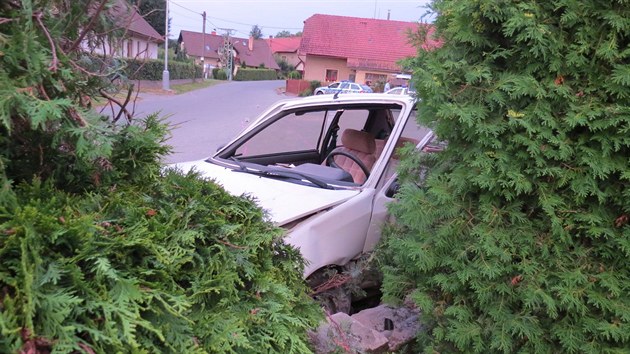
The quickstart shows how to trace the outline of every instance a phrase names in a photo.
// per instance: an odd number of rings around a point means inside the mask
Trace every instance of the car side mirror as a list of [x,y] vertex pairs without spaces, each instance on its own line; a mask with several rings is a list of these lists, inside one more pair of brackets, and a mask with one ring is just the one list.
[[389,198],[394,198],[395,196],[398,192],[400,188],[400,183],[399,185],[398,179],[396,179],[389,185],[385,193],[385,195]]
[[216,148],[215,152],[217,152],[222,149],[228,144],[226,143],[222,143],[224,144],[221,144]]

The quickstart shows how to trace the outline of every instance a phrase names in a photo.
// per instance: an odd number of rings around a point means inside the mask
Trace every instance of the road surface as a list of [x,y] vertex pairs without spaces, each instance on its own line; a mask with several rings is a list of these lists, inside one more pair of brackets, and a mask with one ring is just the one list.
[[281,93],[285,83],[282,79],[272,81],[248,81],[244,82],[236,81],[222,83],[209,87],[178,95],[142,94],[135,107],[136,117],[143,117],[154,112],[160,112],[160,115],[168,117],[167,122],[172,125],[172,136],[166,144],[173,146],[173,153],[165,157],[165,163],[172,163],[200,159],[207,157],[214,153],[218,146],[226,143],[273,103],[282,99],[290,98]]

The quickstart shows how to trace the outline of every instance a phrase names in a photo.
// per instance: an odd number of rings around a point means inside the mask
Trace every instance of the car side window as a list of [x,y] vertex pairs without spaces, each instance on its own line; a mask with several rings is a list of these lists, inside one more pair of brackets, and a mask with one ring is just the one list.
[[316,112],[309,112],[301,114],[292,114],[286,115],[260,131],[249,139],[236,150],[236,156],[243,158],[288,152],[305,151],[310,151],[319,149],[322,128],[325,122],[325,116],[326,112],[322,111]]
[[336,88],[338,87],[340,83],[334,83],[332,84],[331,84],[327,87],[332,88]]
[[339,128],[339,132],[337,140],[337,146],[341,146],[341,140],[340,142],[341,133],[346,129],[363,130],[365,126],[370,113],[370,111],[365,109],[357,109],[353,110],[348,110],[344,111],[338,122]]
[[342,90],[350,88],[349,87],[349,83],[342,83],[340,86],[340,87]]

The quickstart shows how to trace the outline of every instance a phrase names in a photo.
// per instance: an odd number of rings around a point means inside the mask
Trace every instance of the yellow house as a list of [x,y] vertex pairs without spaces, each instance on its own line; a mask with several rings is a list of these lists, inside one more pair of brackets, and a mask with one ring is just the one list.
[[304,26],[300,47],[298,52],[304,66],[304,72],[303,79],[308,81],[317,80],[325,83],[343,80],[349,80],[358,83],[372,85],[378,82],[384,83],[402,70],[398,62],[402,59],[415,56],[417,49],[410,43],[409,34],[418,30],[419,23],[316,14],[304,21]]

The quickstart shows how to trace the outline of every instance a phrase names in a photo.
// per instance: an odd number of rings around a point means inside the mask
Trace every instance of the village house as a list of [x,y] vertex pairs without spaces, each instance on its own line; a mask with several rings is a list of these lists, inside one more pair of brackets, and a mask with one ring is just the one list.
[[265,40],[251,37],[247,39],[232,37],[227,38],[213,31],[208,34],[197,32],[182,30],[178,38],[178,45],[176,49],[176,53],[182,53],[189,57],[194,58],[195,62],[199,64],[203,63],[207,69],[224,66],[221,60],[227,40],[232,51],[233,65],[234,71],[239,67],[262,67],[276,70],[280,69],[275,60],[268,44]]
[[83,47],[87,50],[100,55],[122,58],[147,59],[158,59],[158,45],[164,41],[163,36],[158,33],[137,11],[134,7],[130,5],[124,0],[119,0],[116,4],[109,9],[108,15],[115,19],[116,25],[125,32],[122,38],[114,39],[107,35],[95,33],[91,33],[83,43]]
[[294,67],[296,71],[303,73],[303,63],[298,54],[301,41],[301,36],[293,36],[295,37],[274,38],[270,37],[266,40],[272,52],[275,57],[286,62],[290,65]]
[[[298,52],[300,58],[304,64],[304,72],[303,79],[309,81],[316,80],[327,83],[344,80],[360,83],[372,84],[376,82],[385,82],[390,78],[394,78],[396,73],[401,73],[403,69],[399,64],[400,60],[415,56],[417,48],[412,45],[409,38],[409,34],[417,31],[419,23],[377,19],[360,18],[319,14],[315,14],[304,21],[304,25],[301,42]],[[429,47],[438,43],[428,43]]]

